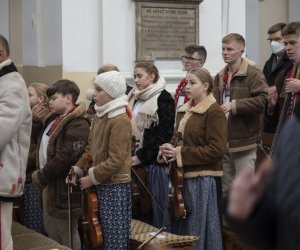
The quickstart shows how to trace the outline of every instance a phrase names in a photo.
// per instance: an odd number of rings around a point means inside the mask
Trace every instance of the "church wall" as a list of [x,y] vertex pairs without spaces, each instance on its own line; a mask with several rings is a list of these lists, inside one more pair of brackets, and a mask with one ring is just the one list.
[[1,0],[0,3],[0,15],[1,19],[0,26],[0,34],[8,38],[9,36],[9,0]]
[[[92,87],[92,83],[98,67],[104,63],[115,63],[127,79],[128,83],[133,84],[132,73],[135,62],[135,2],[131,0],[91,0],[87,1],[81,0],[25,0],[2,0],[0,4],[0,13],[3,20],[0,25],[1,32],[9,38],[12,52],[11,56],[24,76],[27,82],[37,81],[51,83],[60,78],[69,78],[78,83],[82,90],[80,100],[84,100],[87,90]],[[261,67],[267,59],[271,52],[266,37],[267,29],[273,24],[280,21],[286,22],[290,19],[297,18],[298,0],[246,0],[204,0],[199,6],[199,43],[205,46],[208,52],[208,57],[204,66],[214,75],[224,66],[221,54],[221,38],[229,32],[236,32],[245,36],[248,44],[245,54]],[[176,85],[185,75],[179,60],[155,60],[155,64],[167,81],[167,90],[174,92]]]
[[259,17],[260,19],[259,25],[260,37],[259,41],[260,47],[260,67],[261,69],[268,58],[269,58],[272,52],[271,51],[270,45],[268,41],[267,40],[268,36],[267,35],[267,31],[272,25],[277,23],[280,22],[288,22],[288,5],[287,0],[264,0],[259,2],[260,13]]
[[[71,78],[79,83],[82,88],[83,95],[80,97],[83,98],[88,88],[92,87],[92,81],[99,66],[104,63],[111,63],[116,64],[125,75],[129,84],[133,84],[132,74],[135,63],[135,3],[131,0],[116,0],[112,1],[104,0],[100,2],[95,0],[88,1],[74,0],[65,0],[62,2],[63,64],[63,76]],[[199,13],[199,19],[200,27],[199,38],[200,44],[206,46],[208,53],[208,57],[205,66],[214,75],[224,66],[221,54],[221,37],[229,32],[237,32],[245,36],[245,0],[233,0],[229,1],[213,0],[205,0],[200,4]],[[178,82],[186,75],[182,70],[181,61],[167,60],[158,60],[154,62],[159,69],[161,75],[165,77],[167,81],[167,89],[172,92],[174,91]],[[228,6],[224,6],[224,2],[229,2]],[[75,17],[79,15],[81,16],[80,20]],[[224,26],[224,19],[226,22]]]

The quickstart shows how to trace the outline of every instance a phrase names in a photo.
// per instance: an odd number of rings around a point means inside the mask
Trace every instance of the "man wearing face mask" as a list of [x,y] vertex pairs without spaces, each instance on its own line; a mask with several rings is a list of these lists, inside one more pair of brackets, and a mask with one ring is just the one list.
[[[282,31],[284,42],[286,48],[286,52],[290,60],[289,65],[280,72],[276,78],[275,83],[276,87],[274,93],[268,93],[268,109],[267,107],[268,117],[269,121],[271,121],[273,125],[273,132],[275,133],[278,121],[281,113],[285,98],[287,93],[294,93],[299,95],[300,89],[300,80],[294,78],[294,72],[296,68],[296,55],[298,47],[298,37],[300,34],[300,22],[291,22],[285,26],[285,27]],[[295,102],[298,98],[294,98],[294,102],[288,105],[293,109]],[[285,117],[286,120],[289,117]]]
[[[268,33],[268,39],[270,43],[272,54],[264,66],[263,72],[269,86],[268,93],[268,102],[272,102],[277,94],[275,84],[275,80],[279,73],[286,68],[291,66],[292,62],[289,58],[287,54],[285,49],[284,42],[282,34],[282,31],[286,25],[285,23],[277,23],[269,28]],[[277,123],[273,118],[270,112],[269,113],[267,108],[264,123],[264,133],[270,133],[274,134],[276,129]]]
[[284,23],[277,23],[269,28],[268,33],[268,39],[270,43],[272,54],[264,66],[263,72],[267,81],[269,86],[273,86],[275,82],[275,79],[279,72],[285,68],[290,64],[290,62],[289,58],[286,53],[283,39],[282,34],[282,29],[287,25]]

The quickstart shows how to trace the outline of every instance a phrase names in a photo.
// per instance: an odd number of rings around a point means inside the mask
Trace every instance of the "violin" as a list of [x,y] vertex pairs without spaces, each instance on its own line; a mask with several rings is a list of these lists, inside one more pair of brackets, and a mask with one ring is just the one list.
[[[132,209],[133,215],[137,215],[140,214],[144,215],[149,213],[152,209],[152,206],[151,197],[149,193],[147,177],[146,173],[142,167],[143,166],[133,166],[132,168],[132,172],[133,172],[131,185],[132,193]],[[132,145],[131,150],[132,156],[135,156],[136,149],[139,142],[134,135],[132,138]]]
[[[82,201],[83,213],[82,217],[83,237],[85,242],[88,242],[91,247],[94,248],[98,247],[103,245],[103,237],[101,227],[98,218],[98,201],[96,193],[92,192],[89,188],[82,191]],[[84,169],[84,174],[86,177],[88,170],[89,166],[90,166],[92,161],[91,156],[87,154],[83,156],[85,162]]]
[[[170,163],[170,173],[171,187],[172,185],[170,197],[171,197],[171,209],[173,213],[174,216],[177,220],[186,218],[186,213],[187,213],[184,202],[183,193],[183,184],[184,178],[183,173],[183,169],[177,166],[176,161]],[[183,140],[182,135],[179,131],[175,134],[175,138],[174,143],[171,144],[175,147],[176,147],[182,144]]]

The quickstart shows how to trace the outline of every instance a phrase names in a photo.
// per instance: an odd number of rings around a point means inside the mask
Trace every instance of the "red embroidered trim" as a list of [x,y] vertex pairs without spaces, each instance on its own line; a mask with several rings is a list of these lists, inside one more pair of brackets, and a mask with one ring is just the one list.
[[[51,135],[58,125],[63,118],[67,116],[65,115],[59,115],[59,116],[55,118],[47,134],[49,136]],[[74,111],[76,108],[77,107],[73,107],[67,115]]]
[[[228,88],[228,82],[229,76],[228,71],[226,71],[223,76],[223,83],[222,96],[224,96],[224,94],[225,90]],[[232,75],[232,76],[231,80],[233,80],[236,75],[238,71],[239,70],[235,71]]]
[[10,194],[15,194],[16,190],[16,184],[12,184],[12,188],[11,189]]
[[[178,101],[180,94],[186,85],[187,84],[186,79],[185,77],[184,80],[183,78],[177,87],[176,91],[175,92],[174,98],[175,106],[177,106]],[[189,99],[185,93],[184,99],[184,103],[188,102],[189,100]]]
[[130,120],[132,119],[132,114],[128,106],[126,106],[126,113]]

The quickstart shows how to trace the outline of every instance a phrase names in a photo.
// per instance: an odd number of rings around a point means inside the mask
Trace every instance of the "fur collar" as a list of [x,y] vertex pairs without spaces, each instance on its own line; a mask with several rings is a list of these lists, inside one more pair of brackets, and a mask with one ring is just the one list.
[[[236,76],[246,76],[247,74],[247,72],[249,64],[247,59],[243,58],[242,61],[242,63],[238,71],[235,75]],[[223,79],[223,74],[224,76],[225,72],[228,72],[229,68],[228,70],[228,65],[226,65],[219,73],[219,75],[218,73],[220,79]]]
[[204,100],[199,103],[194,107],[191,106],[192,99],[179,108],[177,112],[182,113],[189,112],[187,111],[200,114],[204,114],[209,108],[212,104],[216,103],[216,99],[214,97],[212,93],[210,93]]
[[184,138],[185,127],[186,125],[188,120],[189,120],[193,113],[200,114],[204,114],[209,108],[212,104],[216,103],[216,99],[214,97],[212,93],[211,93],[202,101],[197,105],[194,107],[191,106],[192,100],[191,100],[179,108],[178,113],[184,113],[184,115],[179,124],[178,129],[178,133],[179,131],[182,135],[182,138]]
[[6,66],[10,65],[12,62],[10,58],[9,58],[4,61],[0,63],[0,69],[1,69]]
[[0,64],[0,77],[1,77],[7,74],[14,72],[18,72],[17,68],[15,66],[12,62],[11,59],[8,59],[6,60],[1,63]]
[[[47,149],[49,155],[50,151],[49,151],[51,148],[51,151],[54,150],[54,147],[56,139],[59,135],[63,129],[66,125],[66,124],[75,119],[80,117],[85,118],[88,122],[88,119],[86,113],[86,106],[83,102],[79,104],[74,111],[65,116],[58,125],[50,136]],[[53,120],[53,113],[52,113],[47,116],[46,121]],[[45,123],[48,124],[49,126],[49,123]]]

